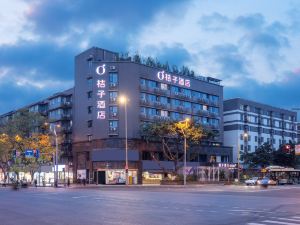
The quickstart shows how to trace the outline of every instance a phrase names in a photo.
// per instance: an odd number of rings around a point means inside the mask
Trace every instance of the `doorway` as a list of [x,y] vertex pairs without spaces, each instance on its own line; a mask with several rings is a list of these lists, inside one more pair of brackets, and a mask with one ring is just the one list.
[[99,184],[106,184],[106,176],[105,171],[97,171],[98,183]]

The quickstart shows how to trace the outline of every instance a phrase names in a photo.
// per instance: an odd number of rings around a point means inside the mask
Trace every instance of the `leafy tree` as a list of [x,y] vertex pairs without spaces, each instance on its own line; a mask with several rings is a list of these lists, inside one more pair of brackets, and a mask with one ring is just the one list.
[[276,165],[286,167],[295,167],[297,163],[297,160],[295,154],[295,145],[291,143],[289,145],[291,146],[290,151],[286,151],[284,147],[286,146],[284,145],[280,146],[280,148],[276,151],[274,153],[274,157],[273,161],[274,165]]
[[273,159],[273,150],[271,145],[267,143],[264,143],[264,144],[260,146],[253,152],[245,152],[240,155],[242,156],[241,159],[245,162],[243,163],[247,165],[251,168],[261,167],[262,168],[272,165]]
[[[147,143],[151,143],[155,142],[161,144],[161,150],[163,154],[164,158],[170,161],[173,161],[175,170],[176,174],[179,168],[177,163],[183,160],[183,141],[185,136],[188,148],[192,144],[198,143],[204,135],[204,131],[200,126],[190,123],[163,121],[161,122],[142,124],[140,131],[142,137]],[[160,160],[156,156],[152,151],[151,156],[152,158],[159,163]],[[159,164],[163,170],[165,169]]]
[[[10,169],[10,170],[15,172],[18,176],[20,171],[29,172],[33,177],[33,174],[42,163],[50,161],[53,153],[54,149],[51,145],[50,138],[47,134],[38,133],[43,127],[45,122],[45,118],[38,113],[29,112],[25,110],[21,110],[15,114],[13,118],[11,119],[5,124],[0,127],[0,130],[2,134],[0,140],[0,164],[2,169],[6,172]],[[25,158],[25,149],[40,149],[40,159],[32,158]],[[13,158],[12,156],[14,151],[18,152],[17,157]]]

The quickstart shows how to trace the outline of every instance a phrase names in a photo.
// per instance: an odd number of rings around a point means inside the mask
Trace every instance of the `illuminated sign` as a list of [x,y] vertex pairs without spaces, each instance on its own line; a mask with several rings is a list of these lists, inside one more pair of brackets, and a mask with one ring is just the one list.
[[295,145],[295,153],[296,155],[300,155],[300,145]]
[[166,73],[164,72],[166,71],[160,71],[157,73],[157,77],[159,80],[163,80],[168,82],[171,83],[187,87],[190,87],[190,81],[189,79],[185,79],[181,77],[173,75]]
[[105,74],[105,64],[102,65],[97,67],[96,70],[96,74],[97,74],[102,77],[100,78],[102,79],[97,79],[96,85],[97,87],[97,100],[96,104],[97,112],[97,119],[98,119],[102,120],[106,118],[106,110],[105,112],[106,106],[106,102],[104,98],[104,97],[106,94],[105,87],[106,89],[106,81],[102,76],[103,75]]
[[104,63],[103,65],[96,67],[96,73],[99,75],[104,75],[106,70],[105,71],[105,66],[106,66]]

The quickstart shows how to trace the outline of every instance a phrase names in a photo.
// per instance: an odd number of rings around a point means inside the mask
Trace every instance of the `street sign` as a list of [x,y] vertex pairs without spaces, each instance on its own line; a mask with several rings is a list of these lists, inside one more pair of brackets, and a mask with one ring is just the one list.
[[300,144],[296,145],[295,146],[295,155],[300,155]]
[[34,157],[34,150],[30,149],[26,149],[25,152],[25,156],[26,158],[30,158]]

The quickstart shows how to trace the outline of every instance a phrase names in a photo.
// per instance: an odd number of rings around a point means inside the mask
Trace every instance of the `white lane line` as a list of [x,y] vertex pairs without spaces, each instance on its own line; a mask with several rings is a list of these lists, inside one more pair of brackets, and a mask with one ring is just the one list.
[[[285,220],[295,222],[300,222],[300,217],[299,219],[293,218],[295,219],[285,218],[276,217],[276,219],[283,220]],[[274,219],[275,219],[275,218],[274,217]]]
[[264,225],[266,224],[258,223],[247,223],[247,225]]
[[285,222],[270,220],[265,220],[261,222],[268,223],[278,224],[287,225],[299,225],[299,223],[293,223]]
[[71,198],[76,199],[89,197],[91,196],[74,196]]

